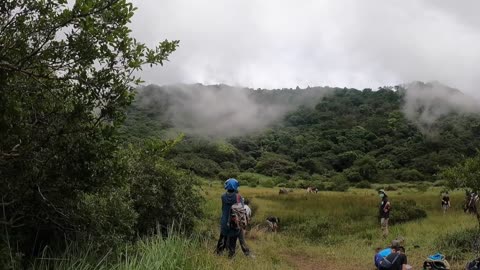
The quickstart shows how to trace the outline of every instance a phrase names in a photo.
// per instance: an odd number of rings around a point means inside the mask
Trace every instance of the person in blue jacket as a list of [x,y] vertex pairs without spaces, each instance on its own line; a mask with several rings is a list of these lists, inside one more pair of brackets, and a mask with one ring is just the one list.
[[240,228],[234,228],[230,226],[230,212],[231,206],[239,201],[241,202],[243,201],[241,197],[238,193],[239,182],[235,178],[230,178],[224,183],[224,187],[226,191],[221,197],[222,205],[222,210],[220,231],[220,237],[217,244],[216,251],[217,254],[221,254],[226,247],[229,252],[228,256],[231,257],[235,256],[236,243],[241,231],[240,232]]

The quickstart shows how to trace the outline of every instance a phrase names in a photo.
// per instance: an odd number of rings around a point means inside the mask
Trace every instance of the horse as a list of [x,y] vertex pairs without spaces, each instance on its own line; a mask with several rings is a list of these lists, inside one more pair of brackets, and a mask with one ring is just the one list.
[[307,189],[307,193],[318,193],[318,188],[309,186]]
[[475,192],[466,192],[466,197],[464,207],[464,212],[467,213],[476,215],[479,225],[480,227],[480,215],[479,211],[480,207],[480,199],[479,195]]

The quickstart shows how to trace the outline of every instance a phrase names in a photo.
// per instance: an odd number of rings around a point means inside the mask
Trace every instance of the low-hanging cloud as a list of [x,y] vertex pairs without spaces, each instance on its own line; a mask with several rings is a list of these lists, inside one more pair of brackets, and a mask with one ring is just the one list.
[[180,40],[180,46],[164,67],[146,69],[141,75],[147,82],[159,84],[184,83],[224,84],[261,88],[303,87],[317,85],[344,86],[360,88],[400,84],[411,81],[429,81],[438,80],[476,96],[476,88],[480,83],[480,77],[477,73],[480,68],[480,16],[476,15],[480,7],[480,1],[470,0],[455,2],[444,0],[395,0],[391,1],[377,0],[312,0],[292,1],[284,0],[240,1],[218,0],[133,0],[139,8],[132,22],[133,35],[151,45],[166,38]]
[[426,83],[418,82],[414,82],[404,86],[405,90],[403,112],[407,118],[417,126],[421,132],[427,135],[435,135],[437,132],[437,126],[439,119],[452,113],[463,114],[476,114],[480,113],[480,103],[477,99],[465,94],[460,91],[437,82]]
[[[261,130],[281,119],[287,113],[301,106],[312,106],[319,102],[323,96],[330,93],[332,89],[320,88],[314,88],[307,90],[282,90],[282,95],[274,90],[255,90],[224,85],[216,85],[206,86],[198,84],[192,85],[178,84],[160,87],[152,85],[139,89],[135,103],[140,109],[145,109],[160,120],[170,122],[176,129],[187,133],[213,137],[226,137],[242,135]],[[291,95],[286,99],[284,95]]]

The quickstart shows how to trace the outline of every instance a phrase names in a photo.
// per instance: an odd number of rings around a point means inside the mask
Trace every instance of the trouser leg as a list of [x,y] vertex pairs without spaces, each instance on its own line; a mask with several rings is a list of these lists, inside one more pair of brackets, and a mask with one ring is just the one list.
[[386,218],[381,218],[381,225],[382,231],[382,235],[385,239],[387,237],[389,232],[388,229],[388,220],[390,219]]
[[236,235],[228,237],[228,249],[229,253],[228,255],[230,258],[234,256],[235,254],[237,238],[238,238],[238,235]]
[[240,245],[243,252],[246,256],[249,256],[250,252],[250,251],[246,243],[245,238],[245,230],[241,230],[240,234],[238,238],[239,238]]
[[223,252],[227,245],[227,237],[226,237],[221,233],[220,232],[220,237],[217,243],[216,252],[217,254],[221,254]]

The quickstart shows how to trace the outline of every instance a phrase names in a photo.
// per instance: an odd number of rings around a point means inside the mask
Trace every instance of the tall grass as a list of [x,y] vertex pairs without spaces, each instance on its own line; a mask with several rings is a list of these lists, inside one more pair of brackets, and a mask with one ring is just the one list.
[[115,252],[113,250],[104,252],[104,254],[92,254],[91,250],[87,248],[79,249],[72,246],[60,257],[47,257],[45,252],[44,256],[36,260],[33,266],[33,270],[102,270],[106,269],[125,270],[175,269],[218,269],[211,255],[202,246],[200,242],[197,238],[188,238],[175,234],[171,234],[167,237],[155,236],[137,242],[132,246],[127,246],[122,250]]
[[[317,194],[307,194],[301,189],[287,195],[278,196],[278,188],[257,188],[241,187],[241,194],[251,200],[258,208],[254,217],[252,229],[247,235],[247,243],[257,258],[253,260],[242,255],[240,249],[234,259],[230,260],[225,256],[215,256],[213,251],[218,237],[222,187],[220,186],[204,188],[205,204],[205,219],[198,222],[197,231],[201,237],[189,237],[172,233],[168,237],[154,236],[139,241],[120,250],[106,250],[99,254],[87,249],[79,249],[72,247],[62,256],[47,256],[48,252],[34,263],[33,270],[58,270],[62,269],[97,270],[116,269],[120,270],[163,269],[238,269],[242,270],[263,269],[327,269],[332,270],[361,269],[372,269],[372,263],[375,247],[386,247],[397,235],[405,238],[409,263],[416,269],[420,267],[427,256],[439,252],[448,253],[453,269],[459,269],[474,255],[468,246],[455,254],[456,249],[447,247],[456,243],[453,239],[458,239],[461,232],[476,227],[476,218],[464,214],[460,205],[463,199],[461,192],[451,194],[453,208],[445,215],[441,212],[439,189],[425,192],[403,189],[389,193],[394,208],[401,201],[411,199],[428,212],[428,216],[421,220],[399,224],[391,227],[389,239],[382,239],[376,216],[379,199],[375,190],[352,190],[346,193],[336,192],[321,192]],[[263,229],[267,215],[275,215],[280,217],[280,231],[275,234],[267,232]]]

